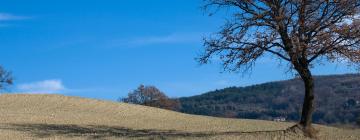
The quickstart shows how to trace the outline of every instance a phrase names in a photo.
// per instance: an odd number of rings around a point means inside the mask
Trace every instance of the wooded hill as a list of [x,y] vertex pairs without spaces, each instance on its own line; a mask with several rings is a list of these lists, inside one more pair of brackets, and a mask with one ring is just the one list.
[[[279,118],[284,118],[288,121],[299,121],[304,93],[303,83],[299,77],[291,80],[272,82],[244,87],[233,87],[212,91],[201,95],[189,97],[180,98],[181,106],[181,112],[193,114],[205,115],[221,117],[240,118],[254,119],[273,120]],[[344,75],[316,76],[315,81],[316,109],[313,118],[315,123],[326,124],[355,124],[360,115],[360,74],[348,74]]]

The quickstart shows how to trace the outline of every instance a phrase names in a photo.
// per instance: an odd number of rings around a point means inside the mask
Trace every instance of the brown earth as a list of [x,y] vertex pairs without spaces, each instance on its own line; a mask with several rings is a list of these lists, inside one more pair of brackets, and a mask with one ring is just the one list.
[[[40,95],[18,94],[1,94],[0,99],[0,139],[94,139],[206,139],[242,139],[246,140],[257,139],[264,140],[268,139],[272,140],[291,139],[306,139],[301,134],[286,130],[288,128],[294,125],[294,123],[286,123],[256,120],[218,118],[184,114],[166,110],[143,106],[75,97],[70,97],[59,95]],[[360,130],[356,129],[345,129],[316,125],[316,129],[319,130],[318,139],[350,139],[355,140],[360,139]]]

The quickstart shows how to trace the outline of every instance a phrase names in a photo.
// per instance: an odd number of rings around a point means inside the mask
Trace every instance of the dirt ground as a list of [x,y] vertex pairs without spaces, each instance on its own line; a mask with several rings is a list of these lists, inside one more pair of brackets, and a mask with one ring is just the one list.
[[[294,123],[286,123],[256,120],[236,119],[230,119],[210,117],[184,114],[150,107],[105,101],[58,95],[37,95],[15,94],[1,94],[0,99],[0,139],[51,139],[55,140],[72,139],[205,139],[221,139],[268,140],[306,139],[301,135],[289,131],[285,131]],[[316,129],[319,130],[318,139],[322,139],[326,140],[331,139],[337,140],[343,139],[356,140],[360,140],[360,130],[356,129],[343,129],[316,125]]]

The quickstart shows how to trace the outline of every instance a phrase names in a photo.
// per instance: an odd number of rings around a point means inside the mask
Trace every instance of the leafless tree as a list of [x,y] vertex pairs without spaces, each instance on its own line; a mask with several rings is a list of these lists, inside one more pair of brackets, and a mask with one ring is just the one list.
[[349,65],[358,67],[360,63],[360,20],[359,18],[360,0],[205,0],[204,8],[207,10],[215,9],[215,12],[226,9],[233,14],[218,34],[206,38],[204,45],[206,48],[203,54],[198,59],[201,64],[205,64],[211,61],[212,57],[216,55],[222,60],[225,70],[236,71],[245,71],[254,66],[256,60],[265,55],[270,54],[275,57],[287,62],[292,70],[295,70],[303,80],[305,88],[305,95],[301,117],[301,119],[297,127],[302,129],[308,136],[312,136],[313,128],[311,124],[312,120],[312,114],[314,110],[314,84],[311,69],[316,63],[331,62],[348,62]]
[[6,86],[14,84],[13,83],[13,79],[11,74],[12,73],[6,70],[1,66],[0,67],[0,89],[4,89]]

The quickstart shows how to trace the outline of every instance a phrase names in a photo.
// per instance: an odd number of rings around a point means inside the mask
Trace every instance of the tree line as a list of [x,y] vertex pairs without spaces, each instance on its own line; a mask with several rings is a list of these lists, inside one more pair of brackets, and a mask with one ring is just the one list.
[[[277,82],[273,82],[245,87],[232,87],[211,91],[201,95],[189,97],[180,98],[181,106],[181,112],[193,114],[205,115],[221,117],[236,118],[258,119],[267,120],[273,120],[280,117],[292,122],[298,120],[301,115],[301,104],[303,87],[300,78],[296,78],[294,79]],[[350,74],[348,75],[320,76],[315,76],[315,81],[316,85],[315,92],[318,97],[315,101],[316,109],[314,112],[313,119],[314,123],[330,125],[354,125],[359,124],[358,121],[360,118],[360,75],[354,74]]]

